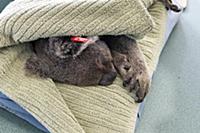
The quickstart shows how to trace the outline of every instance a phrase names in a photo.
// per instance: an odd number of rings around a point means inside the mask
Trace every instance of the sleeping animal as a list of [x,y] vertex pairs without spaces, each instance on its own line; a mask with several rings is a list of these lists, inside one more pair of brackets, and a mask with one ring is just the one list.
[[[100,36],[100,39],[87,38],[90,42],[85,49],[78,56],[77,54],[81,48],[77,43],[70,41],[69,37],[55,37],[43,39],[38,40],[33,42],[34,49],[35,53],[27,60],[26,65],[26,69],[33,74],[37,74],[42,77],[51,78],[55,81],[76,85],[82,86],[95,85],[108,85],[112,84],[118,73],[122,78],[124,87],[128,88],[134,95],[136,101],[141,102],[145,96],[148,90],[150,82],[150,79],[146,65],[144,61],[143,56],[139,48],[134,39],[132,39],[124,35],[119,36]],[[81,44],[84,45],[85,43]],[[76,55],[76,57],[73,56]]]
[[[150,76],[142,54],[135,40],[128,37],[124,35],[119,35],[117,36],[104,36],[88,38],[89,42],[82,44],[81,47],[79,43],[75,43],[70,40],[70,37],[55,37],[43,39],[38,40],[33,42],[35,53],[27,60],[26,65],[26,69],[31,73],[40,75],[42,77],[48,77],[53,79],[53,80],[65,83],[82,86],[89,85],[108,85],[112,84],[118,73],[121,77],[123,81],[123,86],[128,89],[132,93],[134,98],[136,102],[142,102],[148,91],[150,84]],[[167,9],[170,9],[176,12],[180,11],[176,5],[172,4],[172,0],[159,0],[164,3]]]
[[69,37],[54,37],[52,38],[40,39],[33,42],[34,49],[35,53],[27,60],[26,64],[26,68],[31,73],[40,75],[42,77],[47,77],[51,78],[56,81],[70,84],[83,86],[94,85],[107,85],[111,84],[116,77],[117,73],[113,65],[112,61],[112,57],[110,52],[106,44],[99,40],[92,42],[87,48],[87,50],[84,50],[80,55],[75,58],[73,57],[80,49],[77,43],[71,42],[69,41]]

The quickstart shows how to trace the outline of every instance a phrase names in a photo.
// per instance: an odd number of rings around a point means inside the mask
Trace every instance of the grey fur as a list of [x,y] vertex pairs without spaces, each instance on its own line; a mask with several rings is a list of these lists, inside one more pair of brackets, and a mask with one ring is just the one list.
[[73,59],[73,55],[64,53],[69,49],[65,48],[69,44],[61,41],[65,38],[61,37],[56,37],[58,38],[40,39],[36,41],[34,43],[33,41],[35,53],[27,61],[25,67],[27,70],[33,74],[37,74],[42,77],[47,77],[51,78],[56,81],[80,86],[93,85],[101,84],[102,85],[107,85],[111,84],[114,80],[117,74],[112,63],[112,57],[110,52],[106,44],[98,39],[93,45],[88,45],[87,50],[82,51],[81,56],[77,56],[77,58]]

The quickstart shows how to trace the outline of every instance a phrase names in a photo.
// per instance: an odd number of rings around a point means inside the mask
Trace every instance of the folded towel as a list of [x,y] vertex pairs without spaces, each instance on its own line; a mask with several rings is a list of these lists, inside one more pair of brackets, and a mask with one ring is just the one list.
[[3,46],[26,41],[34,40],[40,37],[42,38],[44,37],[66,35],[84,35],[89,36],[107,34],[111,35],[124,34],[129,34],[133,35],[137,37],[141,37],[151,30],[153,25],[153,20],[149,13],[140,0],[128,0],[124,1],[120,0],[91,0],[93,1],[87,0],[55,0],[57,1],[51,0],[17,0],[7,6],[5,10],[1,13],[0,18],[0,35],[4,42]]
[[154,0],[125,0],[127,1],[118,0],[114,1],[110,0],[96,0],[92,1],[86,0],[70,1],[60,0],[55,1],[51,0],[14,0],[0,15],[0,87],[0,91],[16,102],[25,109],[47,128],[51,133],[75,133],[79,132],[94,133],[102,133],[106,132],[113,133],[118,132],[129,133],[133,132],[136,119],[137,110],[138,106],[122,86],[122,82],[118,77],[112,86],[105,87],[101,86],[85,87],[80,87],[64,84],[55,83],[50,79],[42,79],[32,76],[26,76],[24,70],[24,64],[26,60],[32,53],[27,42],[33,40],[43,37],[63,35],[87,35],[116,34],[126,34],[140,38],[144,35],[143,39],[138,41],[143,52],[147,63],[152,74],[155,69],[163,43],[166,25],[166,12],[164,6],[159,2],[153,4]]

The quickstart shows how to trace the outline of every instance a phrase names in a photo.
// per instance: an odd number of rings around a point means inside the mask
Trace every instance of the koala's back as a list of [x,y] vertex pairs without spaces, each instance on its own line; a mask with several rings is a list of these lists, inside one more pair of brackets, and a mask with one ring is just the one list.
[[52,78],[65,83],[68,83],[76,85],[97,85],[100,79],[101,79],[102,73],[99,69],[96,64],[96,60],[102,53],[103,55],[102,48],[103,46],[106,47],[100,43],[102,42],[96,42],[98,43],[90,44],[88,47],[88,48],[83,51],[80,55],[75,58],[69,58],[62,60],[60,60],[54,65],[58,67],[53,67],[54,74],[52,74]]

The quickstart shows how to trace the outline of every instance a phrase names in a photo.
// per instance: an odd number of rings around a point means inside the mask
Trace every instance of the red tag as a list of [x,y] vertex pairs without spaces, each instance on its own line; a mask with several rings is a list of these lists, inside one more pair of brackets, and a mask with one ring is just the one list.
[[76,37],[71,37],[71,41],[77,43],[86,43],[89,39],[88,38]]

